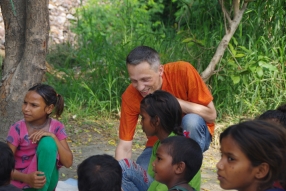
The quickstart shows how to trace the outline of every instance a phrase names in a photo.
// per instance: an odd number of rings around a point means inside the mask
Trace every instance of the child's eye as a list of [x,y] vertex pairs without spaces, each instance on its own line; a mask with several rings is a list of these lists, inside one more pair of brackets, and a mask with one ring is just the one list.
[[160,161],[162,159],[159,157],[157,157],[157,160]]
[[234,159],[232,157],[228,157],[228,161],[233,161]]

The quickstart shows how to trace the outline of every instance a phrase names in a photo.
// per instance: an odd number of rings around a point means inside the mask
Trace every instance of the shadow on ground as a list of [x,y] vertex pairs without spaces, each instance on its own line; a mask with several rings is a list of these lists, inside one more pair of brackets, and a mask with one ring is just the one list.
[[[74,162],[71,168],[67,168],[63,167],[60,170],[60,180],[65,180],[69,178],[77,179],[76,171],[77,167],[82,161],[90,156],[100,154],[108,154],[114,156],[116,146],[117,142],[117,131],[118,123],[110,123],[107,125],[82,125],[80,131],[76,131],[76,128],[68,129],[69,137],[68,141],[74,156]],[[201,169],[202,173],[202,181],[201,190],[206,191],[222,191],[217,180],[216,170],[215,166],[220,157],[219,150],[213,145],[204,154],[204,159],[203,164]],[[139,127],[135,134],[135,138],[133,142],[135,146],[133,150],[133,154],[132,158],[135,160],[137,158],[144,148],[144,144],[146,139],[145,136],[140,127]]]

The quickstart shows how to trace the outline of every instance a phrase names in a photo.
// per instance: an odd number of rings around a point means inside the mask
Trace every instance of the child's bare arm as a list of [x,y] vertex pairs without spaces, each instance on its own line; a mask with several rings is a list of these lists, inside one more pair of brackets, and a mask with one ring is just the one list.
[[[36,188],[38,189],[43,187],[46,182],[46,180],[45,176],[37,176],[40,174],[45,174],[42,172],[38,171],[32,172],[34,173],[27,174],[21,173],[21,172],[17,170],[13,170],[13,171],[11,175],[13,180],[21,181],[26,183],[30,185],[32,188]],[[17,147],[8,142],[7,144],[11,149],[13,153],[14,154],[15,154]]]

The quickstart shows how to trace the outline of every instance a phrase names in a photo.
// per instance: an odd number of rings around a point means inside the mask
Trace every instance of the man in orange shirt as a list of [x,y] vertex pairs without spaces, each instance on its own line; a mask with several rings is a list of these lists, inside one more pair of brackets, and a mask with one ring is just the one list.
[[[174,95],[178,100],[185,115],[182,120],[182,128],[190,133],[190,137],[197,141],[203,152],[207,150],[210,144],[212,136],[214,132],[214,122],[216,118],[216,111],[213,102],[213,98],[209,90],[194,67],[190,63],[181,61],[169,63],[161,66],[159,55],[154,49],[146,46],[139,46],[132,50],[127,57],[126,62],[131,83],[122,95],[120,126],[119,129],[119,136],[120,140],[115,152],[115,159],[120,160],[126,158],[131,158],[132,150],[132,142],[140,111],[140,103],[143,97],[160,89],[168,92]],[[142,153],[138,158],[136,162],[146,169],[147,169],[152,151],[152,145],[158,140],[154,137],[148,137],[145,150]]]

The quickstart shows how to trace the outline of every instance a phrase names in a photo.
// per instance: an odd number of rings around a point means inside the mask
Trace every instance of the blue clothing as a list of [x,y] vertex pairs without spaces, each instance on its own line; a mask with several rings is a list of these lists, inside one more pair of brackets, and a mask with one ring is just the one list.
[[147,172],[147,171],[133,161],[129,159],[122,159],[124,160],[120,160],[119,163],[122,169],[122,189],[125,191],[147,191],[149,187],[154,180]]
[[148,169],[149,162],[152,154],[152,148],[154,147],[146,147],[138,158],[137,157],[136,163],[140,165],[141,167],[147,171]]
[[191,138],[197,142],[200,146],[203,152],[207,150],[208,150],[209,146],[211,142],[211,135],[209,132],[208,127],[204,119],[200,116],[196,114],[191,113],[185,115],[182,120],[182,126],[183,130],[190,132],[190,138]]
[[[203,152],[207,150],[208,150],[209,146],[211,142],[211,136],[210,134],[206,123],[202,117],[196,114],[191,113],[185,115],[182,120],[182,126],[183,130],[190,132],[190,137],[196,141],[200,146]],[[152,152],[152,147],[146,147],[139,157],[137,159],[136,163],[140,165],[143,169],[147,170]]]

